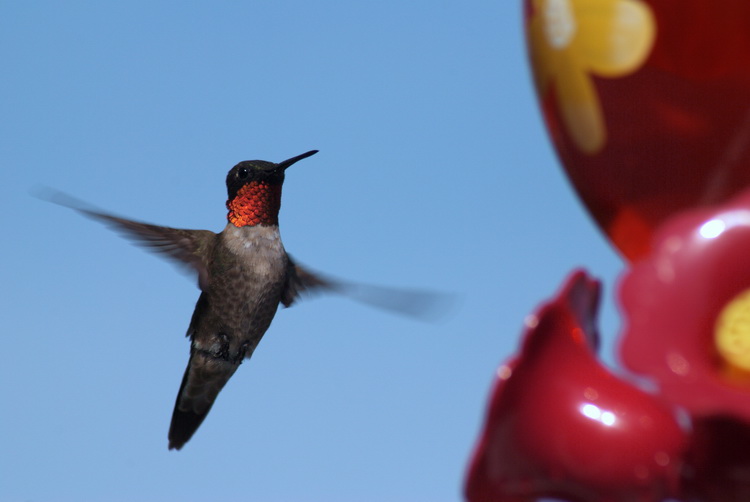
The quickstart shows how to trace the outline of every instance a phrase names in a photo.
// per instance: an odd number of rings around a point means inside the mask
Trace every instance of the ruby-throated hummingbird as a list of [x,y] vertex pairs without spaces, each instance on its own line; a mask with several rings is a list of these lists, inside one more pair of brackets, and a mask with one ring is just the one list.
[[196,272],[201,292],[186,334],[191,340],[190,357],[178,392],[168,435],[170,449],[180,449],[192,436],[208,414],[218,394],[245,358],[250,357],[269,326],[280,303],[286,307],[291,306],[302,292],[324,289],[350,293],[365,301],[401,311],[416,310],[433,302],[430,293],[386,290],[379,291],[321,277],[297,265],[286,252],[280,237],[278,222],[282,187],[286,169],[295,163],[316,153],[312,150],[279,163],[256,160],[240,162],[229,171],[226,182],[228,192],[227,209],[227,224],[221,232],[170,228],[125,219],[87,208],[70,197],[57,193],[49,197],[52,201],[71,207],[93,218],[101,220],[145,246],[179,262]]

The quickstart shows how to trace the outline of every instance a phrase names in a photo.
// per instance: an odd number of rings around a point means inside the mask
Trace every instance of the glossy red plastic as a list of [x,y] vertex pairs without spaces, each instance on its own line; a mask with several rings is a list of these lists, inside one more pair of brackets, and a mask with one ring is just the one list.
[[[656,380],[663,398],[684,407],[696,417],[724,413],[750,422],[750,373],[733,368],[731,362],[721,355],[716,342],[720,316],[731,303],[750,287],[750,191],[717,208],[693,210],[677,216],[665,224],[656,234],[653,253],[624,273],[619,292],[624,318],[624,329],[621,337],[620,356],[627,368]],[[748,344],[750,340],[740,337],[736,342]]]
[[653,231],[671,215],[686,209],[725,202],[750,183],[750,2],[741,0],[524,0],[529,53],[544,118],[566,173],[596,221],[625,256],[632,260],[647,255]]
[[557,296],[528,319],[520,353],[498,369],[485,422],[468,473],[465,492],[469,502],[519,502],[547,496],[582,502],[633,501],[659,501],[674,494],[678,482],[682,454],[686,446],[685,434],[670,409],[653,396],[616,377],[597,361],[594,353],[597,339],[595,322],[600,284],[581,271],[576,271],[567,281]]

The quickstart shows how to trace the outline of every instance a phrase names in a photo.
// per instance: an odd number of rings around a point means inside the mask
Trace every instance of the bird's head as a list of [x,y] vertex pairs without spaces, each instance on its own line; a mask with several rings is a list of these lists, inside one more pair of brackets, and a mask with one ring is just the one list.
[[229,210],[227,219],[237,227],[259,225],[277,225],[280,206],[281,191],[286,169],[298,161],[315,154],[319,150],[312,150],[279,163],[257,160],[239,162],[227,174],[226,183],[228,192],[227,209]]

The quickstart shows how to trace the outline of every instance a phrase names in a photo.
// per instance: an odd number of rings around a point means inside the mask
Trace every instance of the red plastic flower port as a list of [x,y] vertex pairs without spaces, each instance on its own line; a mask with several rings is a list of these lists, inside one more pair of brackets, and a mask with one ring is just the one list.
[[716,414],[726,414],[750,422],[750,225],[750,191],[718,208],[696,210],[681,214],[666,223],[657,233],[652,253],[624,275],[620,289],[620,299],[625,315],[625,326],[620,350],[623,363],[633,371],[652,377],[656,380],[665,399],[683,406],[693,415],[698,417]]
[[539,497],[559,497],[566,500],[587,502],[624,501],[659,501],[675,494],[686,437],[669,408],[650,395],[617,378],[597,361],[594,353],[597,337],[595,321],[600,285],[580,270],[570,277],[558,295],[528,319],[520,353],[499,368],[485,423],[468,472],[465,493],[469,502],[524,502]]

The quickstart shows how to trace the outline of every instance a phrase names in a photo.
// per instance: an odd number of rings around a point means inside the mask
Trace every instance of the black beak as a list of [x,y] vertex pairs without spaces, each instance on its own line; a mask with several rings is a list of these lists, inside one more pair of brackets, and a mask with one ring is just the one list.
[[281,162],[277,164],[277,169],[284,170],[300,160],[311,156],[319,152],[317,150],[312,150]]

